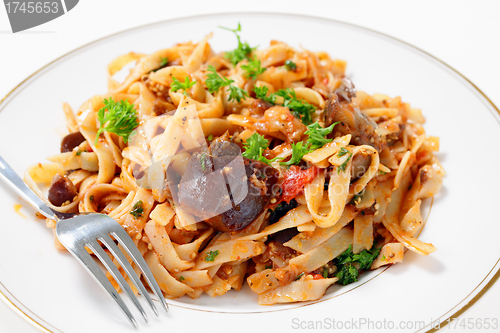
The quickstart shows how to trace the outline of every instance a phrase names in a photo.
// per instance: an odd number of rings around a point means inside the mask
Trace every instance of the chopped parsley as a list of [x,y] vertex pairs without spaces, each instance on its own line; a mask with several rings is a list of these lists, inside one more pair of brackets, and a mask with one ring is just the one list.
[[166,57],[161,57],[160,60],[161,60],[160,64],[160,68],[166,66],[168,63],[168,58]]
[[239,102],[249,96],[247,92],[243,89],[231,84],[235,81],[227,78],[222,78],[216,71],[214,67],[210,65],[208,68],[207,81],[206,79],[205,84],[210,93],[213,94],[223,87],[228,86],[230,93],[228,99],[230,101],[236,100],[235,101]]
[[276,96],[281,96],[284,100],[283,106],[289,108],[296,117],[300,119],[306,125],[312,124],[312,119],[311,115],[316,109],[316,107],[304,101],[297,99],[295,91],[290,88],[285,89],[281,89],[274,94]]
[[246,150],[242,154],[242,156],[253,160],[260,161],[269,165],[273,162],[280,158],[277,157],[270,160],[263,156],[263,151],[268,148],[269,141],[261,135],[257,133],[255,133],[246,140],[246,143],[243,144]]
[[214,138],[213,134],[210,134],[207,138],[208,141],[212,141]]
[[362,192],[355,194],[354,195],[351,201],[353,204],[358,205],[361,201],[363,197],[364,193],[364,189]]
[[342,147],[339,152],[337,156],[340,157],[344,156],[345,154],[349,153],[349,150],[344,147]]
[[185,280],[186,279],[182,276],[180,276],[179,278],[179,282],[180,280],[181,282]]
[[174,93],[175,92],[182,89],[185,96],[187,96],[187,90],[188,90],[197,82],[195,81],[191,81],[189,77],[190,76],[186,76],[184,82],[180,82],[177,78],[174,77],[173,79],[173,83],[171,85],[171,89]]
[[246,99],[246,97],[249,97],[248,92],[243,89],[238,87],[231,84],[232,85],[229,85],[230,94],[228,100],[230,101],[234,100],[238,102],[239,102]]
[[286,60],[285,63],[285,65],[289,71],[294,71],[298,68],[297,67],[296,63],[295,63],[290,60]]
[[309,137],[307,141],[311,144],[310,147],[311,150],[315,150],[320,148],[324,145],[334,140],[332,139],[327,139],[326,136],[332,132],[334,127],[338,122],[332,124],[328,127],[324,128],[321,127],[318,122],[313,123],[307,126],[308,130],[305,132]]
[[97,144],[100,134],[105,131],[112,133],[114,133],[123,138],[124,142],[127,143],[132,131],[140,124],[133,104],[129,104],[128,100],[122,100],[116,103],[111,96],[109,99],[104,99],[103,102],[105,106],[100,109],[97,114],[100,126],[96,134],[95,144]]
[[140,200],[134,204],[133,208],[130,212],[130,214],[134,216],[137,220],[140,217],[142,217],[142,215],[144,212],[143,206],[143,202]]
[[346,170],[347,164],[352,157],[353,154],[348,150],[344,147],[342,147],[337,155],[339,157],[341,157],[347,154],[349,154],[349,157],[337,168],[337,172],[340,173],[341,171],[343,172]]
[[340,269],[335,276],[339,279],[338,283],[345,285],[356,282],[359,275],[359,271],[350,263],[347,264],[343,265],[342,265]]
[[207,81],[206,79],[205,84],[209,92],[212,94],[216,93],[217,91],[223,87],[228,86],[235,81],[232,80],[227,78],[222,78],[217,72],[215,68],[211,65],[208,68]]
[[219,250],[215,250],[217,251],[208,251],[210,252],[206,253],[205,262],[214,262],[215,258],[219,255]]
[[252,47],[246,42],[242,42],[238,32],[241,32],[241,26],[239,22],[237,29],[232,29],[224,27],[218,26],[221,28],[232,32],[236,35],[238,43],[238,47],[232,51],[225,52],[225,58],[229,60],[234,66],[239,62],[245,59],[251,60],[250,56],[256,47]]
[[255,58],[251,60],[250,59],[248,64],[246,65],[242,65],[241,68],[245,71],[244,76],[248,78],[251,78],[256,79],[258,75],[262,74],[266,69],[261,67],[261,61],[256,58]]
[[326,128],[321,128],[317,121],[316,122],[308,126],[308,131],[304,132],[310,136],[304,144],[304,142],[292,143],[292,156],[290,160],[286,162],[280,162],[281,165],[290,165],[297,164],[302,160],[303,156],[321,147],[325,144],[332,141],[332,139],[326,139],[325,136],[331,132],[337,123],[335,123],[330,126]]
[[353,256],[353,261],[355,261],[359,263],[361,271],[362,270],[367,270],[371,267],[372,263],[378,256],[380,252],[380,248],[371,247],[373,248],[369,250],[365,250],[360,253]]
[[263,86],[259,87],[255,86],[253,90],[255,94],[257,99],[260,99],[268,102],[273,103],[273,101],[272,96],[267,96],[268,91],[268,87],[267,86]]
[[386,256],[384,254],[381,259],[381,261],[385,261],[386,260]]
[[374,247],[370,250],[365,250],[358,254],[354,254],[352,251],[352,245],[350,245],[341,255],[334,259],[334,263],[337,267],[338,271],[335,276],[339,278],[338,283],[345,285],[356,282],[359,275],[359,270],[365,270],[369,269],[373,261],[376,259],[380,252],[380,248],[376,248]]
[[305,273],[303,272],[299,274],[295,279],[295,281],[300,280],[301,277],[305,275]]
[[274,267],[271,265],[265,265],[265,269],[271,269]]
[[75,156],[81,156],[82,152],[83,151],[77,150],[75,154]]
[[323,267],[323,272],[322,274],[323,278],[326,278],[324,279],[328,278],[328,269],[327,267]]
[[202,153],[200,157],[200,164],[202,169],[206,171],[207,170],[206,165],[206,154],[204,153]]
[[273,104],[276,104],[276,98],[279,97],[283,98],[283,106],[289,108],[292,113],[298,118],[306,125],[312,124],[312,114],[316,109],[316,107],[304,101],[298,99],[295,92],[292,88],[281,89],[267,97],[267,87],[255,87],[254,91],[257,97]]
[[92,203],[94,201],[94,197],[92,194],[89,199]]
[[292,165],[297,164],[301,161],[302,157],[310,152],[309,146],[303,142],[302,141],[297,143],[292,143],[292,156],[289,161],[285,162],[280,162],[281,165],[285,165],[288,166]]

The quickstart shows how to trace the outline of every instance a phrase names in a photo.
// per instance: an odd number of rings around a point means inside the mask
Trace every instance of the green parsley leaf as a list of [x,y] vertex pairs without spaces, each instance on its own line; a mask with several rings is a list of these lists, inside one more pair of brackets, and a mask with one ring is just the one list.
[[366,270],[370,268],[372,263],[378,256],[380,252],[381,248],[377,248],[373,247],[372,248],[371,250],[365,250],[358,254],[353,255],[353,261],[355,261],[359,263],[359,268],[363,270]]
[[100,127],[96,135],[95,144],[97,144],[100,134],[105,131],[116,134],[122,137],[125,143],[127,143],[129,137],[134,129],[140,124],[133,104],[131,104],[126,100],[122,100],[119,102],[115,102],[111,96],[109,99],[104,99],[103,103],[105,106],[98,111],[97,115],[100,123]]
[[322,274],[324,279],[328,278],[328,269],[327,267],[323,267],[323,272]]
[[358,205],[361,201],[364,193],[362,192],[361,192],[357,194],[354,194],[353,199],[352,197],[351,203],[356,204],[354,205]]
[[75,154],[75,156],[81,156],[82,152],[83,151],[77,150]]
[[280,162],[281,165],[285,165],[288,166],[292,165],[297,164],[301,161],[302,157],[310,152],[309,146],[303,144],[305,143],[301,141],[297,143],[292,143],[292,156],[289,161],[285,162]]
[[179,282],[180,280],[181,282],[185,280],[186,279],[182,276],[180,276],[179,278]]
[[166,57],[161,57],[160,68],[163,67],[168,64],[168,58]]
[[358,270],[351,264],[347,264],[342,266],[340,270],[336,273],[336,277],[340,280],[337,282],[343,285],[346,285],[357,281],[359,274]]
[[212,141],[214,138],[213,134],[210,134],[207,138],[208,141]]
[[242,154],[242,156],[253,160],[260,161],[269,165],[273,162],[280,158],[277,157],[270,160],[266,158],[262,155],[264,150],[268,148],[269,141],[262,136],[255,132],[255,133],[246,140],[246,143],[243,144],[246,150]]
[[94,201],[94,197],[92,194],[89,199],[90,199],[91,203],[92,202]]
[[200,157],[200,164],[202,169],[204,170],[208,169],[206,167],[206,157],[207,157],[205,153],[202,153]]
[[195,81],[191,81],[189,77],[187,75],[183,83],[178,80],[178,79],[174,77],[173,79],[173,83],[171,85],[171,89],[174,93],[175,92],[182,89],[185,96],[187,96],[187,91],[197,82]]
[[246,99],[246,97],[250,97],[249,96],[246,90],[243,89],[238,87],[231,84],[232,85],[229,85],[230,94],[228,100],[231,101],[235,100],[235,101],[239,102]]
[[352,250],[352,245],[350,245],[344,252],[335,259],[337,267],[339,265],[340,265],[352,262],[353,261],[352,258],[354,255],[353,251]]
[[385,261],[386,260],[386,256],[384,254],[381,259],[381,261]]
[[349,150],[344,147],[342,147],[337,155],[339,157],[341,157],[350,152],[349,151]]
[[140,217],[142,217],[142,215],[144,212],[143,206],[143,202],[140,200],[134,204],[133,208],[130,212],[130,214],[134,216],[137,220]]
[[309,137],[307,141],[311,144],[310,149],[315,150],[320,148],[327,143],[333,141],[333,139],[327,139],[326,136],[332,132],[335,125],[339,123],[339,122],[334,123],[325,129],[321,127],[318,122],[316,122],[307,126],[308,130],[305,132]]
[[241,26],[239,22],[237,29],[232,29],[224,27],[218,26],[222,29],[226,30],[231,31],[236,35],[238,43],[238,47],[234,50],[225,52],[225,58],[229,60],[235,67],[236,64],[244,59],[251,60],[250,56],[253,51],[257,47],[252,47],[246,42],[242,42],[238,32],[241,32]]
[[316,110],[315,106],[310,104],[305,101],[302,101],[297,98],[295,91],[291,88],[281,89],[267,97],[267,93],[268,91],[267,87],[255,87],[253,91],[255,92],[257,98],[259,98],[271,103],[276,104],[277,97],[283,97],[283,106],[289,108],[295,116],[301,120],[306,126],[312,123],[312,118],[311,114]]
[[340,173],[341,171],[343,172],[346,170],[347,164],[352,157],[352,153],[344,147],[342,147],[337,155],[339,157],[341,157],[345,155],[346,154],[350,154],[348,158],[337,168],[337,172]]
[[227,78],[222,78],[217,72],[215,68],[211,65],[208,68],[207,80],[205,82],[207,88],[210,93],[213,94],[217,92],[220,88],[227,86],[228,86],[235,81],[232,80]]
[[262,74],[266,69],[261,67],[261,62],[255,57],[254,59],[249,61],[250,62],[246,65],[242,65],[241,68],[245,71],[244,76],[248,78],[251,78],[256,79],[258,75]]
[[214,262],[215,258],[219,255],[219,250],[215,250],[217,251],[208,251],[210,252],[206,253],[205,262]]
[[274,267],[271,265],[265,265],[265,269],[271,269]]
[[283,97],[284,101],[283,106],[288,107],[294,114],[297,117],[306,125],[312,124],[312,119],[311,115],[316,109],[316,107],[304,101],[297,99],[296,94],[294,90],[290,88],[286,89],[282,89],[275,93],[275,95]]
[[295,71],[297,68],[296,63],[295,63],[290,60],[286,60],[285,63],[285,65],[289,71]]
[[255,86],[253,89],[257,99],[260,99],[274,104],[272,96],[267,96],[268,92],[268,88],[267,86],[263,86],[259,87]]
[[[350,245],[341,255],[334,259],[334,262],[338,269],[336,277],[340,278],[338,282],[344,285],[357,281],[357,278],[359,274],[359,270],[366,270],[370,268],[372,263],[378,256],[381,248],[377,248],[373,247],[369,250],[365,250],[358,254],[354,254],[352,250],[352,245]],[[357,262],[358,268],[354,265],[352,265]]]

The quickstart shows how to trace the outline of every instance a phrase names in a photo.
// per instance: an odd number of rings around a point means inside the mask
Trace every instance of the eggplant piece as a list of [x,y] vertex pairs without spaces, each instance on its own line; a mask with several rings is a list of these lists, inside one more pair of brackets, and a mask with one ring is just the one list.
[[78,195],[78,192],[75,186],[67,176],[63,176],[56,174],[53,179],[50,187],[48,193],[48,199],[53,205],[58,207],[62,206],[66,202],[73,202],[74,197]]
[[238,204],[231,209],[221,214],[211,218],[205,221],[216,229],[227,232],[234,232],[242,230],[249,225],[260,216],[274,194],[272,190],[278,179],[276,170],[268,165],[261,162],[251,160],[244,158],[245,169],[247,177],[246,183],[248,190],[246,197]]
[[[193,154],[181,179],[182,190],[177,193],[179,204],[188,212],[203,219],[215,229],[225,232],[237,232],[248,226],[262,214],[273,195],[273,187],[277,183],[279,174],[277,170],[264,163],[242,158],[239,146],[230,142],[225,138],[220,138],[211,143],[210,152],[197,153]],[[246,181],[242,181],[243,175],[229,166],[236,158],[243,159]],[[240,193],[246,192],[245,198],[234,198]]]
[[293,199],[288,203],[284,201],[279,204],[275,208],[271,213],[269,219],[269,224],[273,224],[277,222],[283,217],[292,209],[296,208],[298,205],[297,200]]
[[354,156],[352,160],[351,175],[351,181],[352,181],[356,180],[362,176],[367,172],[369,167],[371,163],[371,155],[367,154],[363,152],[360,152]]
[[328,126],[335,122],[340,122],[334,128],[333,132],[327,137],[336,137],[343,136],[348,134],[352,135],[351,143],[355,145],[369,145],[380,151],[386,146],[385,141],[377,132],[378,126],[372,119],[362,113],[350,103],[356,95],[356,89],[350,78],[344,77],[339,88],[335,90],[327,101],[325,109],[323,114],[325,125]]
[[69,134],[64,137],[61,143],[61,147],[60,149],[61,153],[74,151],[72,150],[77,147],[86,140],[83,135],[79,132],[75,132]]
[[352,135],[351,143],[355,145],[369,145],[380,151],[386,146],[385,141],[377,132],[378,126],[372,119],[362,113],[350,103],[345,102],[340,102],[339,96],[334,92],[331,97],[328,99],[324,114],[325,125],[328,126],[335,122],[340,122],[334,128],[332,132],[328,137],[336,137],[343,136],[348,134]]

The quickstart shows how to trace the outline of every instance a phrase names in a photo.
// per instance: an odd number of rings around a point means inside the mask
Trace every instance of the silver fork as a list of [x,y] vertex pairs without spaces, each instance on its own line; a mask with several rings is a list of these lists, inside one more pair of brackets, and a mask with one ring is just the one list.
[[90,213],[78,215],[61,213],[54,211],[41,200],[0,156],[0,177],[26,201],[46,217],[57,222],[55,230],[59,240],[74,257],[79,261],[98,283],[114,300],[134,327],[138,328],[136,320],[103,271],[85,248],[86,246],[95,254],[117,282],[140,312],[147,323],[148,318],[142,306],[130,287],[113,262],[98,242],[99,241],[109,250],[143,296],[155,314],[160,315],[144,286],[123,253],[110,236],[117,240],[124,250],[140,269],[149,285],[166,311],[168,311],[168,306],[161,290],[141,254],[130,237],[120,224],[107,215],[96,213]]

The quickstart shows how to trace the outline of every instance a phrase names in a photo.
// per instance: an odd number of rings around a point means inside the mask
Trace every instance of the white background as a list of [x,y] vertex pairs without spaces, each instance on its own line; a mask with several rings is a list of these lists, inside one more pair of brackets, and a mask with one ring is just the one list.
[[[460,72],[486,94],[496,105],[500,107],[500,1],[493,0],[455,1],[420,0],[416,1],[331,1],[295,0],[279,1],[274,0],[230,1],[190,0],[179,1],[129,0],[82,0],[75,8],[60,18],[24,32],[12,34],[5,9],[0,8],[0,99],[36,70],[71,50],[97,39],[122,30],[162,20],[198,14],[243,11],[261,11],[287,13],[296,13],[329,18],[351,23],[376,30],[407,42],[435,56]],[[500,282],[498,282],[474,305],[461,316],[466,319],[497,318],[500,322]],[[0,301],[0,332],[38,332],[1,302]],[[474,124],[474,110],[470,110],[472,128],[481,131],[481,124]],[[474,332],[479,330],[465,330],[448,326],[444,330],[456,332]],[[335,36],[320,36],[328,43],[335,43]],[[463,263],[469,265],[473,270],[473,263]],[[161,36],[157,41],[161,45]],[[429,302],[440,301],[429,299]]]

